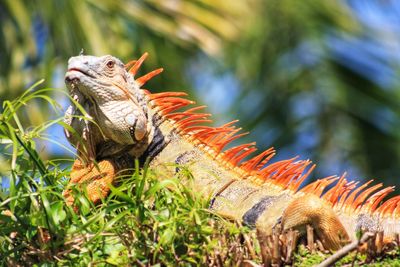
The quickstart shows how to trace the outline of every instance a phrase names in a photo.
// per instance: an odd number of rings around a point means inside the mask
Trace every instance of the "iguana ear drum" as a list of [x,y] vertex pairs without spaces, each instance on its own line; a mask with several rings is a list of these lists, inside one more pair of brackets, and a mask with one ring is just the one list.
[[140,141],[146,136],[147,132],[147,120],[145,116],[140,114],[141,113],[137,112],[134,114],[132,113],[127,115],[125,118],[125,122],[129,125],[133,125],[129,127],[130,134],[133,139],[133,140]]

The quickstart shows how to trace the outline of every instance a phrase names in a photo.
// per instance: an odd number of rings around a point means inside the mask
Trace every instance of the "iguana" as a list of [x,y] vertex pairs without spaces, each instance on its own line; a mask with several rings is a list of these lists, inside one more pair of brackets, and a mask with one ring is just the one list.
[[[344,176],[333,176],[318,180],[299,189],[302,183],[315,167],[310,160],[300,160],[296,157],[269,164],[276,151],[272,147],[251,157],[256,150],[255,143],[251,143],[225,148],[234,140],[246,134],[234,126],[236,120],[217,127],[209,126],[210,114],[201,112],[204,106],[191,107],[195,102],[185,99],[185,92],[174,92],[152,93],[140,87],[163,70],[158,69],[135,80],[135,76],[148,53],[137,60],[124,65],[121,60],[109,55],[100,57],[81,55],[69,59],[65,80],[72,97],[89,114],[90,121],[82,119],[83,110],[76,107],[76,102],[66,111],[65,122],[71,126],[66,129],[67,138],[77,149],[79,155],[72,167],[70,184],[87,183],[88,196],[96,203],[110,192],[109,185],[115,181],[118,171],[133,167],[134,158],[143,164],[146,160],[152,168],[172,176],[185,166],[194,177],[183,182],[210,199],[210,208],[223,216],[239,220],[266,235],[271,234],[273,228],[280,223],[283,232],[292,228],[304,231],[306,225],[311,225],[325,248],[335,250],[355,239],[357,230],[374,231],[384,231],[385,239],[390,241],[400,230],[400,196],[393,197],[383,202],[384,198],[393,191],[394,187],[382,188],[382,184],[370,186],[371,181],[361,185],[356,182],[348,182]],[[71,205],[73,201],[69,188],[64,193],[67,201]]]

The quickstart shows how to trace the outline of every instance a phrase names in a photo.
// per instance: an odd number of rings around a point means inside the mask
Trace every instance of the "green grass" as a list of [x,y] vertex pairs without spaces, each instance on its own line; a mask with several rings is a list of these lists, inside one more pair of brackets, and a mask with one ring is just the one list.
[[[158,174],[147,168],[142,169],[136,168],[132,175],[121,177],[118,187],[113,187],[110,195],[99,205],[95,206],[89,201],[84,192],[74,189],[77,210],[65,205],[62,193],[68,182],[69,172],[72,160],[51,160],[43,161],[36,149],[36,140],[46,138],[43,130],[55,123],[63,124],[61,119],[50,121],[39,126],[24,128],[19,117],[23,112],[23,107],[30,101],[44,100],[57,108],[57,104],[45,94],[52,89],[36,89],[35,85],[22,96],[12,101],[4,101],[3,106],[4,111],[0,116],[0,150],[9,167],[8,171],[2,174],[2,182],[9,181],[9,186],[0,188],[0,265],[14,266],[19,264],[23,266],[143,266],[151,265],[170,266],[206,265],[226,266],[239,265],[244,259],[250,259],[254,262],[261,262],[261,249],[253,231],[221,218],[207,209],[209,203],[182,185],[177,177],[161,181],[157,180]],[[312,254],[305,249],[299,249],[294,258],[296,266],[311,266],[328,256],[319,252]],[[392,266],[399,263],[395,256],[387,256],[381,261]],[[350,255],[342,261],[346,265],[355,257]],[[359,256],[359,263],[366,259]]]

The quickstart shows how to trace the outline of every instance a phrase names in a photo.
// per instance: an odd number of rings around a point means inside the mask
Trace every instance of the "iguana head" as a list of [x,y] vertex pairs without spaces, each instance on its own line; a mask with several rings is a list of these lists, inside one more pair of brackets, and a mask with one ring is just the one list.
[[122,150],[132,149],[132,155],[139,156],[145,150],[152,140],[154,129],[151,115],[148,111],[148,99],[144,90],[139,87],[163,69],[159,69],[135,80],[134,75],[148,54],[146,52],[139,60],[130,62],[125,66],[121,60],[109,55],[100,57],[83,55],[71,57],[68,62],[68,69],[65,75],[65,81],[72,97],[85,108],[94,123],[85,123],[78,118],[79,110],[72,108],[67,113],[65,122],[74,128],[76,132],[88,140],[91,150],[96,151],[96,157],[108,156]]
[[71,57],[68,62],[68,69],[65,78],[66,85],[71,89],[77,89],[87,98],[97,103],[113,100],[121,100],[128,99],[129,97],[128,91],[139,87],[134,82],[133,77],[127,72],[123,63],[118,59],[109,55],[99,57],[83,55]]

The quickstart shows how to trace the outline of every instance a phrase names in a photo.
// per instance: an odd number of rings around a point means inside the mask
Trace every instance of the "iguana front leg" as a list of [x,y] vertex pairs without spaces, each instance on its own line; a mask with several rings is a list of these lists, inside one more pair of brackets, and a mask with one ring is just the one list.
[[110,192],[110,185],[115,184],[119,176],[127,174],[133,165],[133,160],[127,153],[111,159],[105,159],[100,161],[96,164],[94,163],[84,164],[80,159],[76,159],[71,169],[70,178],[71,178],[67,187],[63,194],[68,205],[72,205],[74,201],[74,197],[72,195],[72,186],[78,186],[87,191],[88,198],[95,204],[107,196]]

